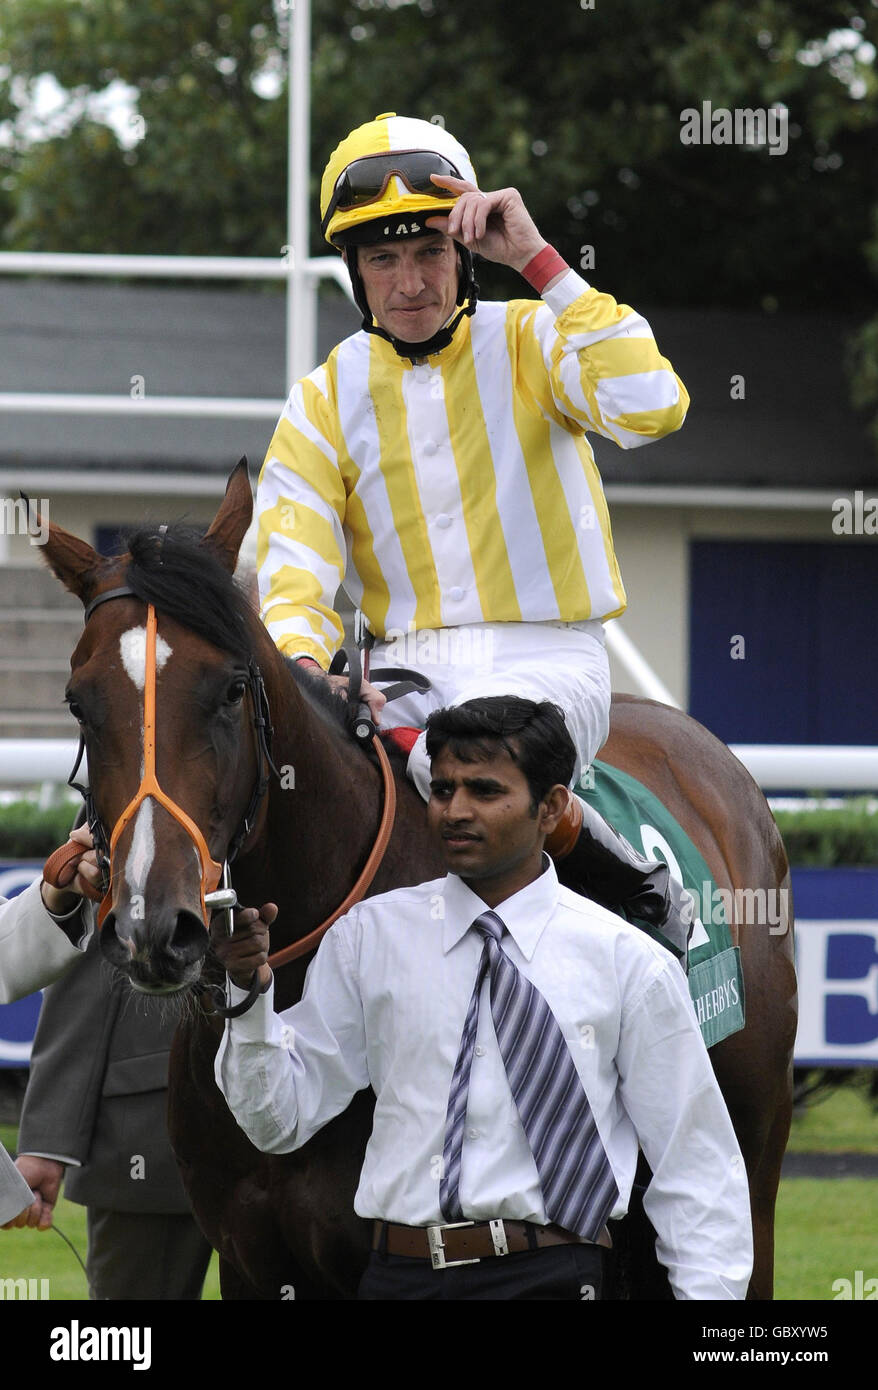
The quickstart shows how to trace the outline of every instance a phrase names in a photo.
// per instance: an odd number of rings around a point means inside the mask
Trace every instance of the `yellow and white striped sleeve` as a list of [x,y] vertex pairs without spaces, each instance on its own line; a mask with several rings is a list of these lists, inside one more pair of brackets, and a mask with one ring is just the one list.
[[327,368],[323,366],[295,385],[285,405],[264,461],[257,492],[258,525],[257,560],[262,619],[280,650],[290,656],[309,655],[326,669],[343,636],[343,626],[332,605],[345,570],[346,547],[343,527],[346,503],[345,484],[339,471]]
[[539,351],[543,371],[527,373],[541,410],[569,429],[594,431],[628,450],[678,430],[683,423],[689,406],[689,395],[667,359],[660,354],[649,323],[630,307],[591,287],[573,270],[547,292],[543,304],[532,304],[522,323],[522,359],[534,368]]

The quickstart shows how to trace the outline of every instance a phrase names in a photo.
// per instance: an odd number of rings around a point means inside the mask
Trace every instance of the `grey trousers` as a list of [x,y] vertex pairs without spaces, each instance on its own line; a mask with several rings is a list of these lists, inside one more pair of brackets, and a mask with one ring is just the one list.
[[191,1215],[129,1213],[89,1207],[87,1211],[88,1243],[87,1270],[91,1300],[200,1300],[211,1249]]

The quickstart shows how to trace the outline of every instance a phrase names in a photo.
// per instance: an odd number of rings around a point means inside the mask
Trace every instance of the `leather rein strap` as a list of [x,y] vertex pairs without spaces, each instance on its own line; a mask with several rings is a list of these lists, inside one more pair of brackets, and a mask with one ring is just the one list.
[[376,736],[372,742],[377,755],[382,775],[384,792],[382,816],[375,842],[362,871],[348,895],[337,909],[322,923],[306,936],[268,957],[268,963],[271,968],[276,968],[300,957],[315,949],[332,924],[358,902],[362,899],[373,880],[384,855],[394,824],[396,805],[396,786],[389,760],[380,740]]

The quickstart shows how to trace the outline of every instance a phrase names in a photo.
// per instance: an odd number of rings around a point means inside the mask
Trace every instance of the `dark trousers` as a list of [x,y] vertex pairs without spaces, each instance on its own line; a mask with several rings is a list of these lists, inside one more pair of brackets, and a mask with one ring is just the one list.
[[90,1207],[87,1211],[88,1233],[87,1268],[91,1300],[199,1300],[212,1250],[191,1215],[128,1213]]
[[426,1259],[372,1253],[358,1290],[358,1300],[505,1300],[509,1299],[590,1301],[601,1298],[604,1251],[598,1245],[571,1245],[556,1246],[499,1257],[489,1257],[478,1262],[434,1270]]

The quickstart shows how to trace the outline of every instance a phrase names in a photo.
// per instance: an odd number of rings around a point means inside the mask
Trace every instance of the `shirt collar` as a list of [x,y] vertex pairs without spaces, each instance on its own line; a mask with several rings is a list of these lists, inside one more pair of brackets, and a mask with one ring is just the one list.
[[[544,852],[544,872],[535,880],[493,909],[502,920],[525,959],[530,960],[557,903],[559,884],[554,864]],[[444,906],[443,933],[443,952],[447,953],[464,937],[478,916],[489,909],[483,900],[456,875],[450,873],[444,881],[441,895]]]

